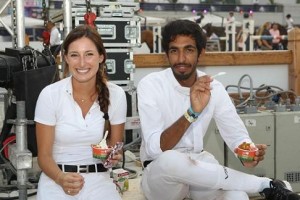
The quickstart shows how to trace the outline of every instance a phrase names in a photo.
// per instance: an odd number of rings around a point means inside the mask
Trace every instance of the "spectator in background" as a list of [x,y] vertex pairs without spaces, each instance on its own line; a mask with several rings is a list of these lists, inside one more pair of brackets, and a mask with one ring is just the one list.
[[289,30],[293,29],[294,25],[294,20],[292,18],[291,14],[287,14],[286,16],[287,30],[287,31],[291,31]]
[[[236,39],[239,52],[240,51],[244,50],[244,46],[245,46],[245,50],[249,51],[250,47],[250,35],[253,35],[252,25],[254,28],[253,21],[252,19],[250,22],[249,18],[249,14],[248,13],[244,13],[243,18],[243,24],[244,24],[238,33]],[[253,23],[251,23],[252,21]]]
[[229,15],[227,18],[227,23],[232,24],[234,22],[235,22],[234,12],[232,10],[231,12],[230,10]]
[[278,28],[278,24],[277,23],[273,23],[272,26],[272,27],[269,31],[272,36],[273,36],[272,45],[272,50],[280,50],[282,49],[280,43],[280,32]]
[[50,38],[49,42],[50,48],[51,53],[54,55],[58,53],[59,49],[58,49],[60,45],[60,33],[58,29],[52,21],[48,21],[47,26],[46,24],[46,29],[50,34]]
[[[257,44],[259,49],[264,50],[272,50],[272,40],[260,39],[261,40],[257,40]],[[265,22],[258,30],[257,35],[269,36],[271,35],[269,29],[270,31],[271,25],[271,23],[269,22]]]
[[[231,32],[232,30],[232,25],[234,25],[235,20],[234,13],[235,12],[231,11],[230,10],[229,15],[226,20],[228,27],[228,31]],[[228,42],[228,50],[231,51],[232,51],[233,47],[232,46],[232,33],[227,34],[229,35],[229,38],[227,42]]]

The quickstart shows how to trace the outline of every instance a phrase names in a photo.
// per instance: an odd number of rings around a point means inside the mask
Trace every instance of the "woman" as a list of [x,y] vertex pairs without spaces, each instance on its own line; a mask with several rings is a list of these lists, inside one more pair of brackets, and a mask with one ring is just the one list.
[[[117,200],[121,199],[107,169],[103,167],[101,161],[92,157],[91,144],[97,144],[103,137],[104,130],[109,130],[109,135],[107,141],[108,146],[113,146],[118,142],[123,140],[124,127],[126,119],[127,105],[125,93],[121,87],[107,81],[104,70],[106,54],[101,38],[97,31],[88,26],[79,26],[71,31],[68,35],[63,44],[63,50],[66,67],[65,75],[71,75],[59,81],[44,88],[39,97],[37,102],[35,114],[36,129],[38,149],[38,163],[43,172],[39,180],[37,199],[81,199],[85,200],[104,199]],[[122,158],[121,153],[117,153],[113,158],[113,164],[115,164]]]
[[281,50],[280,43],[281,39],[280,41],[280,32],[278,28],[280,26],[276,23],[274,23],[273,22],[272,27],[269,31],[272,36],[273,36],[272,45],[272,50]]
[[[257,39],[258,47],[262,50],[272,50],[272,42],[271,40],[259,39],[258,41]],[[270,36],[270,32],[269,31],[271,27],[271,23],[269,22],[265,22],[259,29],[257,35],[259,35]]]

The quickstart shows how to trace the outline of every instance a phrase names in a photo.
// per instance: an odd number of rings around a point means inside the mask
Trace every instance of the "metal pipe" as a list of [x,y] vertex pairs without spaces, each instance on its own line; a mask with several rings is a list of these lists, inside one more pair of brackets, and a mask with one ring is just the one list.
[[[17,113],[17,117],[15,126],[16,128],[16,142],[17,152],[22,152],[26,150],[27,150],[27,127],[26,122],[25,101],[17,101],[16,103]],[[26,185],[28,177],[27,170],[25,169],[18,169],[17,172],[17,180],[19,192],[19,200],[27,200],[27,187]]]
[[64,6],[64,12],[65,10],[64,15],[64,38],[66,38],[66,37],[71,30],[72,30],[72,5],[71,0],[64,0],[63,4]]
[[11,3],[11,0],[7,0],[5,4],[0,8],[0,14],[4,11],[7,6]]
[[24,11],[24,1],[22,0],[16,0],[16,13],[18,13],[18,15],[16,17],[16,28],[17,36],[16,34],[17,40],[17,47],[19,48],[23,48],[25,45],[25,28]]
[[3,26],[9,33],[12,37],[14,34],[11,28],[6,24],[5,23],[1,18],[0,16],[0,22]]

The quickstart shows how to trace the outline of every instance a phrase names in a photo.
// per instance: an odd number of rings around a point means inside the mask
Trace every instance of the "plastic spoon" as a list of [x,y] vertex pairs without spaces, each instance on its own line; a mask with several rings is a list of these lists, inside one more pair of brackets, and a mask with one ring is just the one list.
[[103,138],[98,145],[101,147],[106,146],[107,147],[106,139],[108,135],[108,129],[105,133]]
[[225,75],[227,73],[225,72],[219,72],[219,73],[212,76],[211,77],[212,79],[217,77],[220,76]]

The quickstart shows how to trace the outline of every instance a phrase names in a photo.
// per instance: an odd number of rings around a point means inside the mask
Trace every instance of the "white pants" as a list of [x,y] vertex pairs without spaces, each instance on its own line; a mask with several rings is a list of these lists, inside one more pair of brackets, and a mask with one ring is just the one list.
[[157,159],[153,161],[144,169],[141,186],[145,195],[148,200],[181,200],[188,196],[195,200],[249,200],[247,193],[257,193],[261,191],[262,183],[265,180],[264,184],[270,181],[270,179],[247,174],[231,169],[219,165],[217,160],[209,153],[205,151],[199,154],[186,154],[173,150],[162,152],[161,154]]
[[109,172],[101,172],[99,173],[83,173],[81,174],[84,178],[85,183],[83,188],[77,195],[73,196],[67,195],[63,190],[61,186],[57,184],[51,179],[42,172],[38,185],[37,200],[91,200],[102,199],[117,200],[121,200],[121,198],[112,179],[110,177]]

